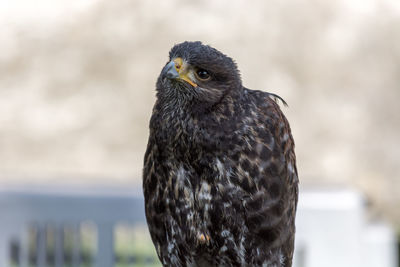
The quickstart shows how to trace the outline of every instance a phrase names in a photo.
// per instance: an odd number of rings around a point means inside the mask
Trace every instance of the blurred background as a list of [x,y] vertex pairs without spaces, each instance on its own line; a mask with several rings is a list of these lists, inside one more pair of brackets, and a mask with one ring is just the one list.
[[[282,109],[290,121],[295,142],[302,191],[349,190],[363,199],[360,208],[368,221],[383,221],[394,237],[400,228],[400,4],[398,0],[351,0],[325,1],[321,0],[215,1],[95,0],[66,1],[36,0],[0,0],[0,191],[4,193],[16,192],[22,196],[36,192],[57,192],[66,195],[64,188],[75,197],[75,193],[112,191],[117,196],[120,187],[127,197],[126,188],[140,188],[143,157],[147,143],[148,125],[155,96],[155,82],[168,57],[169,49],[175,44],[187,40],[199,40],[216,48],[235,59],[241,71],[244,86],[249,88],[269,91],[282,96],[290,106]],[[14,256],[14,264],[20,264],[22,256]],[[18,244],[12,253],[19,253]]]

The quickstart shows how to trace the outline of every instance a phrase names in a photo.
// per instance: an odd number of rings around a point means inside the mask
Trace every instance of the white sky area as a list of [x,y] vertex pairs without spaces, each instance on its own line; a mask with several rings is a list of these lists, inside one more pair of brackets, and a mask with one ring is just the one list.
[[73,1],[65,0],[34,0],[36,1],[28,0],[0,0],[0,23],[11,23],[13,24],[37,22],[47,22],[56,20],[62,17],[67,17],[73,13],[83,11],[91,6],[99,0],[71,0]]
[[[61,18],[68,18],[72,13],[79,12],[91,7],[95,3],[100,1],[98,0],[34,0],[0,0],[0,24],[9,23],[15,24],[36,22],[35,23],[56,21]],[[375,12],[377,7],[382,6],[389,9],[393,12],[400,13],[400,1],[396,0],[350,0],[352,1],[341,0],[343,8],[354,14],[367,15]]]

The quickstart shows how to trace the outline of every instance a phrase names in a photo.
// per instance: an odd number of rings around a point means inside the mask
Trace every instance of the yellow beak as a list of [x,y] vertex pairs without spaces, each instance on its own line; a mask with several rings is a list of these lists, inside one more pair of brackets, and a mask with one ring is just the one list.
[[166,77],[170,79],[178,79],[183,80],[188,83],[194,87],[197,87],[197,84],[191,80],[189,76],[190,74],[190,70],[188,70],[188,64],[185,63],[182,59],[183,58],[176,58],[169,63],[168,63],[164,70],[165,72]]

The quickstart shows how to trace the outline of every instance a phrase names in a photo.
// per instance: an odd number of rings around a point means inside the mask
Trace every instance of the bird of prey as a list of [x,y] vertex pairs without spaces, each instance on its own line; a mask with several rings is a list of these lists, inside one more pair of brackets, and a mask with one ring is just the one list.
[[298,195],[298,179],[293,139],[289,125],[278,104],[280,97],[274,94],[245,88],[242,84],[240,75],[235,62],[229,57],[215,49],[200,42],[184,42],[174,46],[169,53],[169,60],[162,70],[156,84],[157,97],[150,123],[150,134],[144,159],[143,184],[146,217],[150,233],[159,258],[164,266],[291,266],[294,248],[295,217]]

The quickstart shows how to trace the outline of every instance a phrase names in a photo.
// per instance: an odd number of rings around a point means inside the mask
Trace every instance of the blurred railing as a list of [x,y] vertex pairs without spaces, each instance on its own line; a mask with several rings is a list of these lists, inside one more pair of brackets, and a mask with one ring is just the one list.
[[[145,223],[143,199],[139,191],[129,190],[85,190],[67,191],[60,188],[56,191],[52,189],[38,189],[34,190],[27,188],[14,190],[0,191],[0,266],[16,266],[27,267],[32,265],[41,267],[50,265],[58,267],[66,266],[65,260],[68,259],[70,266],[81,266],[82,256],[82,246],[81,230],[83,226],[96,232],[97,243],[91,256],[95,267],[108,267],[113,266],[115,256],[114,251],[114,230],[117,225],[122,222],[132,225]],[[70,240],[68,247],[70,251],[66,252],[66,237]],[[52,264],[47,263],[51,257]]]
[[[132,256],[128,259],[129,264],[118,264],[119,255],[116,248],[116,228],[122,223],[129,225],[143,225],[141,232],[146,234],[143,199],[140,189],[108,189],[58,188],[33,188],[0,190],[0,267],[31,267],[92,266],[96,267],[127,266],[160,266],[154,254],[154,248],[148,239],[149,249],[155,258],[146,258],[138,263],[139,254]],[[297,228],[294,267],[397,267],[396,242],[394,232],[385,223],[371,224],[367,218],[363,197],[359,193],[349,190],[303,190],[300,195],[296,224]],[[96,245],[90,245],[89,239]]]

